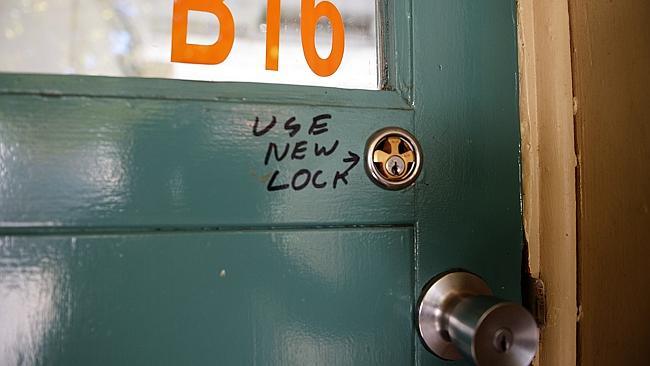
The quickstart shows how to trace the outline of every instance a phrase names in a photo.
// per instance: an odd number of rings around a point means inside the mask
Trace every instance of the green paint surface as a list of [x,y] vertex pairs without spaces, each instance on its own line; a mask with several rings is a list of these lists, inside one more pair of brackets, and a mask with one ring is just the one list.
[[[420,289],[434,275],[452,268],[464,268],[485,277],[497,296],[518,302],[520,294],[522,238],[519,174],[519,140],[515,7],[512,0],[485,1],[387,1],[382,4],[386,74],[386,91],[363,91],[271,85],[66,76],[0,74],[0,243],[0,323],[13,325],[0,329],[0,365],[221,364],[446,365],[421,347],[413,316]],[[424,169],[415,187],[389,193],[372,184],[359,164],[334,189],[332,178],[350,165],[342,160],[363,153],[367,138],[378,129],[394,125],[412,131],[423,147]],[[301,141],[330,147],[337,140],[340,145],[330,156],[264,161],[270,143],[295,145]],[[275,170],[284,183],[303,168],[327,177],[327,187],[269,192],[266,187]],[[315,136],[307,133],[312,118],[329,113],[328,132]],[[275,115],[278,126],[262,137],[252,135],[255,118],[267,123]],[[303,126],[293,138],[281,127],[292,116]]]
[[238,365],[259,364],[298,365],[365,364],[388,365],[403,364],[411,362],[410,316],[412,300],[412,228],[403,228],[289,231],[246,231],[221,233],[145,234],[66,237],[60,236],[0,237],[0,288],[3,331],[3,364],[72,365]]

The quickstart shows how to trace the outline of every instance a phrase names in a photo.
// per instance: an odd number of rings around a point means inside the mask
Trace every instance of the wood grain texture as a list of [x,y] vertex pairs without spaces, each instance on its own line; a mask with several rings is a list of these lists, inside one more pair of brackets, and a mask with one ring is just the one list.
[[579,328],[580,364],[585,366],[634,365],[650,365],[650,283],[648,279],[648,268],[650,228],[650,119],[646,108],[650,105],[650,95],[647,90],[650,83],[650,32],[647,25],[650,20],[650,2],[642,0],[601,1],[571,0],[574,85],[577,107],[576,121],[580,168],[579,251],[579,298],[581,309]]
[[576,159],[574,145],[573,107],[572,94],[568,4],[566,0],[543,1],[525,0],[519,2],[520,90],[522,142],[524,223],[529,251],[530,275],[543,281],[546,289],[546,305],[545,326],[541,329],[540,350],[536,363],[543,366],[576,365],[576,321],[577,317],[576,206],[575,179]]

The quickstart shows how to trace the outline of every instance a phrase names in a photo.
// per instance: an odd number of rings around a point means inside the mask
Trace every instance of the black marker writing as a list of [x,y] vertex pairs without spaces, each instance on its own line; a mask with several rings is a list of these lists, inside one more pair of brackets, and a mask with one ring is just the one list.
[[270,192],[283,190],[289,188],[289,184],[277,185],[275,185],[275,182],[280,172],[276,170],[273,174],[267,186],[267,190]]
[[313,174],[313,178],[312,183],[314,187],[318,189],[322,189],[326,187],[327,186],[327,182],[323,182],[321,183],[317,182],[318,178],[323,172],[322,170],[318,170]]
[[317,157],[322,155],[327,156],[331,155],[337,148],[339,144],[339,140],[336,140],[334,144],[328,151],[324,145],[321,149],[318,143],[315,143],[315,148],[314,150]]
[[258,136],[256,137],[262,136],[269,132],[277,123],[277,120],[275,116],[273,116],[271,121],[265,128],[260,131],[258,130],[260,121],[258,116],[257,118],[256,116],[255,122],[253,128],[253,132],[254,136]]
[[290,137],[294,137],[300,130],[302,126],[298,123],[293,123],[297,120],[296,119],[295,117],[291,117],[286,121],[284,126],[285,130],[290,131],[289,134]]
[[309,134],[315,136],[328,132],[327,123],[319,123],[319,121],[326,119],[330,119],[333,117],[329,114],[323,114],[313,118],[313,121],[311,126],[309,130]]
[[[323,189],[329,186],[335,189],[340,186],[349,184],[348,178],[350,173],[359,163],[361,157],[349,150],[347,156],[341,160],[347,165],[343,171],[337,171],[333,174],[318,170],[314,172],[308,168],[300,169],[291,174],[284,174],[283,170],[279,169],[273,172],[267,184],[267,191],[272,192],[286,190],[301,191],[311,186],[316,189]],[[340,141],[336,140],[330,144],[325,144],[313,142],[313,151],[310,146],[311,142],[307,140],[301,140],[294,143],[283,143],[269,142],[264,159],[264,165],[268,165],[273,159],[279,163],[287,159],[294,160],[303,160],[313,153],[313,157],[320,158],[326,158],[331,156],[339,149]],[[302,126],[296,117],[290,117],[284,124],[284,130],[288,132],[289,139],[295,137],[302,131],[311,136],[318,136],[329,132],[328,123],[324,121],[332,118],[331,114],[321,114],[313,118],[308,130],[303,130]],[[264,136],[274,129],[277,124],[277,118],[273,115],[271,121],[264,126],[260,126],[260,119],[256,116],[252,134],[257,137]]]
[[[292,188],[297,191],[299,191],[305,188],[310,183],[311,179],[311,173],[309,170],[305,169],[300,169],[294,176],[292,180]],[[301,180],[302,178],[303,182],[299,184],[296,183]]]
[[268,147],[264,162],[265,162],[265,165],[268,165],[271,155],[272,152],[274,152],[275,157],[277,161],[280,161],[284,159],[287,155],[289,151],[290,144],[286,144],[284,149],[282,153],[279,153],[278,146],[274,143],[269,143],[269,147]]
[[351,163],[345,171],[341,173],[337,171],[334,178],[333,185],[334,189],[336,189],[339,179],[347,185],[348,184],[347,177],[349,173],[360,161],[360,157],[356,154],[350,151],[348,151],[349,157],[342,160],[346,163]]
[[307,146],[307,141],[301,141],[297,143],[296,143],[292,152],[291,157],[292,160],[301,160],[305,158],[305,154],[303,154],[307,151],[306,144]]

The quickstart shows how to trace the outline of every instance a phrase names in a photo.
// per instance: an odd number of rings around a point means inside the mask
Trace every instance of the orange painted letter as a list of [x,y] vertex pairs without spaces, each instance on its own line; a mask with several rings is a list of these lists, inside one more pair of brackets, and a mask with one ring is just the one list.
[[[235,26],[233,17],[228,7],[224,4],[223,0],[174,0],[172,28],[172,44],[171,61],[176,62],[198,64],[218,64],[224,61],[228,56],[233,46],[235,34]],[[219,36],[217,41],[211,45],[187,44],[188,16],[189,11],[196,11],[212,13],[219,19]]]
[[281,0],[268,0],[267,9],[266,34],[266,70],[271,70],[278,71],[279,48],[280,36],[281,4]]
[[[315,74],[324,77],[329,76],[335,73],[341,64],[345,47],[345,30],[342,17],[335,5],[328,1],[322,1],[315,5],[315,0],[302,0],[301,7],[301,36],[304,54],[309,66]],[[322,17],[328,18],[331,24],[332,32],[332,46],[329,57],[323,59],[318,55],[315,42],[315,38],[318,21]]]

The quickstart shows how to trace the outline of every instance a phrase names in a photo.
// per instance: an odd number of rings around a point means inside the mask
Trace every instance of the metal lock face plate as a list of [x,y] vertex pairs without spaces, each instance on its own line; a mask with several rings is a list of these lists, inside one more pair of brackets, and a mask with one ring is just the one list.
[[374,183],[385,189],[393,190],[397,190],[405,188],[413,184],[416,180],[421,170],[422,164],[422,157],[421,148],[414,136],[407,131],[403,129],[395,127],[390,127],[381,130],[372,135],[367,142],[365,164],[368,175]]

